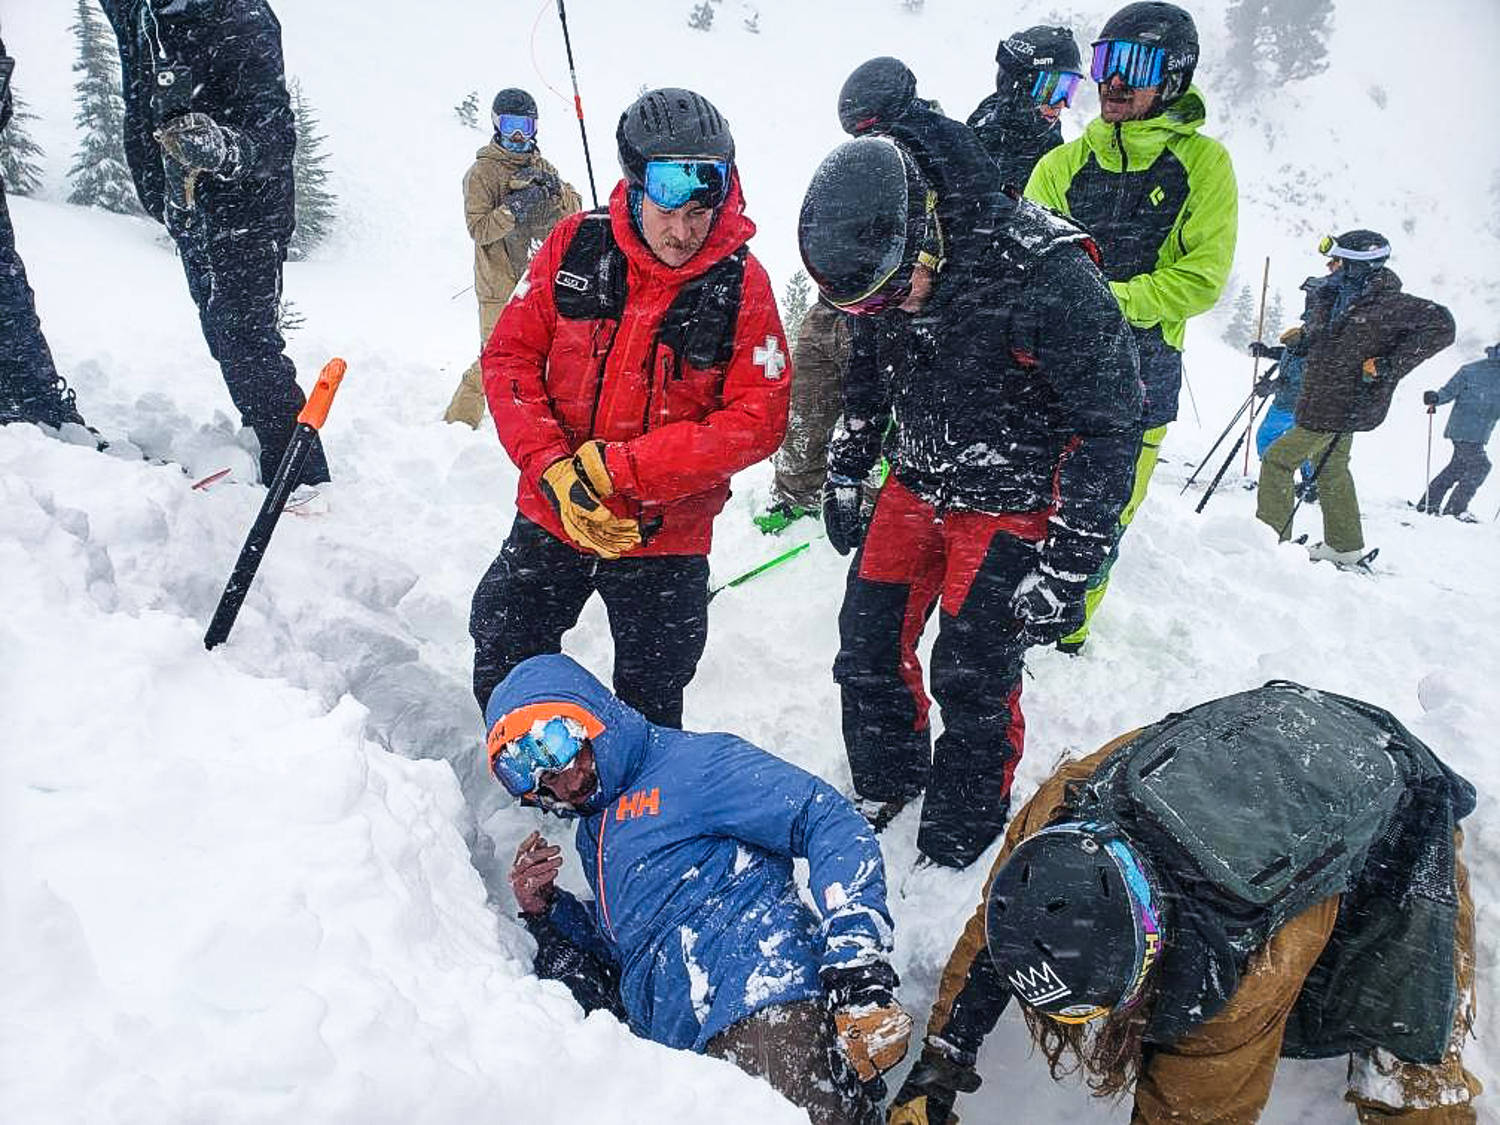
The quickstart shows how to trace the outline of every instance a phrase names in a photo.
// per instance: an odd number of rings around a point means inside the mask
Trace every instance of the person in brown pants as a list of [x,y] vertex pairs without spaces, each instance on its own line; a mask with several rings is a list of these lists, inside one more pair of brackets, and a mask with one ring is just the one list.
[[[557,222],[581,209],[581,200],[572,186],[560,179],[554,166],[541,157],[537,144],[537,106],[527,92],[515,88],[499,91],[492,104],[493,139],[479,150],[463,182],[466,227],[475,243],[475,292],[479,300],[480,350],[488,341],[501,312],[534,253]],[[478,354],[463,375],[443,418],[448,422],[462,422],[476,429],[487,412]]]
[[1481,1083],[1464,1068],[1460,1050],[1472,1027],[1475,985],[1474,910],[1456,822],[1474,808],[1475,791],[1387,713],[1368,704],[1281,681],[1207,703],[1116,740],[1087,758],[1063,764],[1014,818],[983,895],[944,970],[921,1056],[890,1108],[889,1125],[951,1125],[956,1097],[980,1087],[977,1052],[1013,994],[1021,1000],[1027,1027],[1055,1077],[1081,1070],[1096,1096],[1133,1095],[1132,1122],[1254,1123],[1267,1103],[1279,1057],[1350,1057],[1348,1099],[1362,1124],[1472,1125]]

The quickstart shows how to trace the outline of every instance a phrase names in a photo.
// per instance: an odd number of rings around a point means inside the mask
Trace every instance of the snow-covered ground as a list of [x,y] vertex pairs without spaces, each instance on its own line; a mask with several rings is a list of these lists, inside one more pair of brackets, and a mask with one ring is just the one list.
[[[24,426],[0,433],[0,1119],[21,1122],[308,1122],[796,1121],[790,1106],[727,1065],[651,1046],[528,976],[528,944],[503,885],[504,859],[537,820],[503,803],[481,769],[479,724],[468,688],[467,600],[511,522],[515,474],[494,437],[436,420],[475,343],[469,267],[457,182],[483,137],[456,124],[450,106],[501,85],[567,84],[552,6],[278,0],[290,64],[322,118],[344,214],[340,235],[312,261],[287,267],[287,292],[308,321],[290,344],[306,384],[329,354],[351,365],[325,433],[335,475],[328,515],[284,520],[229,644],[206,655],[200,637],[261,495],[174,259],[153,225],[61,205],[70,140],[68,5],[4,2],[4,32],[48,156],[49,198],[9,201],[46,331],[91,423],[199,475],[230,465],[238,478],[196,493],[180,470],[66,445]],[[1214,317],[1192,327],[1187,359],[1201,425],[1187,399],[1085,655],[1034,654],[1025,690],[1029,748],[1016,785],[1022,799],[1056,761],[1174,709],[1278,676],[1361,696],[1389,708],[1481,789],[1466,841],[1480,913],[1480,1022],[1469,1063],[1496,1087],[1500,768],[1490,760],[1500,705],[1493,576],[1500,571],[1499,484],[1480,491],[1478,527],[1413,517],[1404,504],[1421,489],[1426,428],[1419,395],[1495,339],[1497,241],[1489,195],[1498,157],[1428,76],[1487,73],[1500,39],[1500,13],[1489,0],[1427,4],[1419,31],[1401,0],[1341,0],[1328,73],[1256,104],[1230,105],[1214,89],[1221,9],[1199,4],[1212,132],[1229,139],[1243,186],[1240,278],[1257,280],[1265,253],[1290,308],[1320,232],[1370,225],[1391,235],[1407,286],[1455,309],[1461,343],[1402,384],[1388,425],[1354,445],[1368,543],[1382,547],[1373,579],[1313,565],[1252,520],[1253,497],[1232,474],[1203,517],[1177,487],[1248,389],[1249,362],[1220,343]],[[748,7],[724,0],[711,33],[686,28],[686,0],[578,6],[570,13],[601,194],[613,180],[613,118],[642,85],[696,85],[731,118],[761,255],[780,285],[795,267],[794,218],[811,167],[839,137],[832,102],[847,70],[873,53],[900,53],[950,112],[965,113],[986,92],[999,35],[1049,14],[1048,4],[931,3],[917,16],[883,0],[764,1],[756,36],[739,25]],[[708,652],[687,700],[689,726],[733,730],[846,785],[831,665],[845,564],[820,540],[802,558],[714,601]],[[1012,1016],[990,1039],[966,1120],[1107,1121],[1126,1114],[1047,1079]],[[983,862],[967,874],[927,874],[893,897],[904,1000],[922,1018],[942,962],[977,895]],[[1342,1063],[1284,1064],[1267,1120],[1306,1123],[1345,1119]],[[738,478],[711,560],[719,581],[780,550],[748,524],[770,481],[765,465]],[[543,145],[588,198],[576,129],[563,101],[544,99]],[[567,649],[605,675],[610,653],[602,608],[591,604]],[[914,857],[914,811],[882,837],[895,886]],[[1071,7],[1085,43],[1111,5]],[[1443,44],[1441,64],[1412,63],[1415,42]],[[1096,107],[1085,94],[1069,132]]]

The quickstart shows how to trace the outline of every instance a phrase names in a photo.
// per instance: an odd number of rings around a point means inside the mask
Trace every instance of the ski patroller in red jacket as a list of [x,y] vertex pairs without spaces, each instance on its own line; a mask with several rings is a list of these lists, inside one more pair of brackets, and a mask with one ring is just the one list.
[[663,317],[680,289],[744,245],[757,229],[746,216],[737,173],[703,248],[687,264],[674,269],[656,258],[630,223],[625,182],[617,184],[608,207],[612,233],[626,260],[627,296],[620,321],[569,319],[558,314],[553,279],[585,214],[574,215],[558,224],[543,244],[498,321],[481,357],[485,392],[501,442],[521,472],[517,511],[564,541],[569,539],[540,486],[542,472],[592,438],[606,442],[606,465],[617,492],[606,501],[613,512],[661,526],[633,555],[707,554],[711,543],[712,521],[728,499],[730,475],[771,455],[785,432],[791,371],[784,334],[766,271],[747,253],[732,359],[721,368],[696,369],[656,339]]

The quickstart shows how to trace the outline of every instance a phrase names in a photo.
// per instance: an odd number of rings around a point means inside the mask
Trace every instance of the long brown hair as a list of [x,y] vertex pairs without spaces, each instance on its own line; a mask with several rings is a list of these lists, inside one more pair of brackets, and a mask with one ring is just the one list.
[[1094,1097],[1113,1098],[1132,1090],[1143,1068],[1143,1039],[1156,994],[1155,977],[1153,973],[1145,983],[1141,998],[1123,1011],[1113,1012],[1102,1020],[1084,1024],[1061,1023],[1022,1004],[1022,1011],[1034,1044],[1047,1059],[1051,1076],[1055,1080],[1081,1072]]

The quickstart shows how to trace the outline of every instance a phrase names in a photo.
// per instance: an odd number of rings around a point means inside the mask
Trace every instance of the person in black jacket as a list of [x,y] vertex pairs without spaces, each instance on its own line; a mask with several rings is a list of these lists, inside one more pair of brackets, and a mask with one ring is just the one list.
[[1021,191],[1025,186],[1038,159],[1062,143],[1061,115],[1083,78],[1080,52],[1070,28],[1038,25],[1015,33],[998,44],[996,90],[981,102],[967,121],[999,169],[1001,182]]
[[[845,388],[845,409],[830,450],[824,516],[829,540],[842,554],[856,548],[840,619],[841,647],[833,670],[842,690],[844,736],[860,807],[879,826],[925,790],[917,847],[926,861],[966,867],[1000,834],[1008,814],[1011,776],[1022,752],[1021,671],[1027,646],[1053,642],[1081,621],[1084,583],[1110,547],[1113,524],[1129,493],[1142,398],[1135,347],[1080,227],[989,189],[994,170],[971,181],[979,194],[964,197],[960,172],[988,161],[969,130],[953,122],[972,150],[948,146],[945,130],[902,119],[889,137],[864,137],[841,145],[820,165],[804,201],[798,230],[803,261],[826,300],[857,315]],[[944,609],[933,657],[932,692],[943,708],[944,732],[933,749],[916,650],[922,628],[940,598]],[[860,483],[882,452],[882,440],[892,468],[866,531],[860,510]],[[891,139],[909,129],[921,145],[920,154]],[[943,215],[970,216],[971,227],[950,227]],[[939,173],[960,197],[944,199]]]
[[[220,366],[233,403],[259,440],[261,478],[268,483],[277,469],[305,400],[278,326],[283,263],[294,224],[294,120],[285,83],[279,22],[266,0],[100,0],[119,43],[123,77],[126,157],[143,207],[165,225],[177,244],[208,347]],[[329,471],[317,438],[301,477],[309,485],[329,480]]]
[[[68,424],[85,424],[76,406],[74,393],[58,374],[35,309],[34,296],[17,250],[3,183],[0,178],[0,425],[18,422],[36,423],[56,428]],[[0,133],[9,124],[13,109],[9,80],[14,64],[0,39]]]

